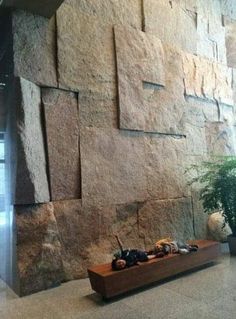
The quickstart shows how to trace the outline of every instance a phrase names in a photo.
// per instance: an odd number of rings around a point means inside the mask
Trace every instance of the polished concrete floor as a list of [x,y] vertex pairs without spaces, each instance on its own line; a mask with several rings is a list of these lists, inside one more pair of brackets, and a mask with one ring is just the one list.
[[67,283],[57,288],[35,294],[29,297],[19,298],[2,282],[0,282],[0,319],[7,319],[91,319],[138,319],[142,318],[169,319],[229,319],[236,318],[236,257],[231,257],[226,253],[222,255],[219,263],[210,267],[199,270],[196,272],[179,277],[161,284],[137,291],[124,297],[108,302],[103,301],[99,295],[92,291],[88,279],[80,280]]

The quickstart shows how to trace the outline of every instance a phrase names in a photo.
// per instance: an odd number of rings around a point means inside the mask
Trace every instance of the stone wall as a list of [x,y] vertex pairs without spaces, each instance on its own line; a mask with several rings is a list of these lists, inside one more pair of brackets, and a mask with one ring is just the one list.
[[49,20],[21,11],[15,11],[13,15],[13,28],[14,72],[18,80],[16,85],[17,99],[16,108],[17,156],[16,183],[14,199],[17,230],[17,248],[20,289],[19,293],[23,295],[54,286],[63,281],[85,277],[88,265],[110,261],[112,254],[118,247],[113,234],[119,234],[126,247],[150,248],[157,238],[168,236],[182,239],[207,238],[206,219],[198,199],[198,190],[187,185],[190,176],[184,170],[194,163],[199,163],[213,154],[234,154],[235,123],[234,119],[235,85],[234,59],[227,66],[226,61],[230,54],[227,42],[229,31],[224,21],[235,21],[235,8],[230,2],[217,0],[206,1],[196,0],[66,0],[53,18]]

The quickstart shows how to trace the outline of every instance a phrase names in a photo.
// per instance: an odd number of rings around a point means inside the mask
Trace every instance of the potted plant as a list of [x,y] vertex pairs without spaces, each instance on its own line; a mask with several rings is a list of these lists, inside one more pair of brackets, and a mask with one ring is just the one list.
[[195,169],[197,172],[197,177],[193,178],[191,184],[195,182],[199,182],[202,186],[200,190],[200,198],[202,201],[205,213],[211,213],[217,210],[222,212],[224,219],[224,223],[223,228],[228,223],[232,231],[232,235],[228,236],[229,247],[231,255],[236,255],[236,156],[227,156],[225,157],[218,157],[211,161],[204,162],[200,165],[195,165],[191,166],[191,169]]

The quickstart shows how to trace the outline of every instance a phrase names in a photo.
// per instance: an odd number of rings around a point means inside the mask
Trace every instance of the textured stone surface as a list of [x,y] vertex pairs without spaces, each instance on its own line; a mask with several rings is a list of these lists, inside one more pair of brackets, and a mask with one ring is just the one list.
[[188,192],[186,182],[186,177],[183,175],[186,168],[186,143],[185,138],[161,137],[154,136],[152,137],[147,137],[145,141],[145,169],[147,176],[147,184],[148,194],[150,198],[158,199],[162,199],[182,197],[186,196]]
[[125,132],[120,132],[117,130],[106,130],[90,128],[83,128],[81,131],[81,161],[82,177],[82,193],[83,203],[100,205],[100,203],[113,204],[120,204],[137,200],[141,201],[147,198],[147,194],[146,176],[144,169],[145,162],[144,153],[144,144],[141,136]]
[[231,67],[236,67],[236,21],[233,22],[235,23],[231,23],[226,26],[226,42],[227,60],[227,65]]
[[88,91],[83,91],[79,93],[79,113],[80,125],[83,126],[102,128],[118,128],[118,103],[116,98],[113,99],[104,97],[103,94],[90,90]]
[[80,163],[79,140],[79,121],[78,100],[76,94],[55,89],[42,89],[42,99],[44,108],[45,118],[46,132],[48,155],[51,192],[52,200],[58,200],[74,198],[80,198]]
[[49,202],[49,191],[46,170],[46,163],[42,128],[40,110],[41,101],[40,94],[40,88],[34,84],[26,80],[21,78],[18,82],[17,88],[18,94],[16,97],[17,105],[17,114],[18,114],[16,126],[17,124],[17,162],[16,185],[14,204],[27,204]]
[[[197,43],[196,16],[195,12],[191,11],[183,10],[179,4],[175,1],[155,0],[144,0],[145,31],[150,32],[154,34],[164,42],[170,45],[175,45],[188,52],[196,53],[197,47]],[[185,7],[187,3],[181,3]],[[192,8],[191,4],[188,5]]]
[[58,51],[59,83],[60,87],[66,87],[77,91],[90,88],[99,92],[103,92],[104,95],[111,94],[116,94],[115,79],[115,62],[113,38],[113,24],[128,24],[137,28],[141,28],[141,0],[132,0],[128,2],[126,0],[118,1],[114,0],[110,1],[96,0],[89,1],[79,0],[80,1],[71,0],[64,3],[58,11],[57,15],[58,35]]
[[197,0],[197,33],[198,37],[197,46],[197,54],[208,58],[215,61],[220,62],[226,64],[225,34],[225,30],[222,25],[221,8],[220,1],[211,0],[207,1],[201,0]]
[[134,29],[121,27],[116,27],[115,32],[116,54],[117,58],[118,80],[119,102],[120,124],[120,128],[144,131],[147,131],[147,123],[150,116],[144,101],[143,94],[143,87],[144,83],[149,83],[155,86],[163,87],[165,84],[164,59],[164,53],[162,45],[159,39]]
[[185,88],[185,94],[188,96],[193,96],[204,99],[207,99],[230,105],[233,105],[232,77],[232,69],[228,68],[222,64],[214,63],[209,60],[192,55],[188,54],[183,55],[184,80]]
[[56,52],[55,41],[55,21],[54,17],[50,20],[22,11],[14,11],[13,16],[13,32],[14,40],[13,44],[14,58],[14,67],[15,75],[25,78],[30,81],[40,85],[56,87],[57,85],[56,70],[56,63],[55,56]]
[[184,107],[185,102],[183,98],[182,73],[182,63],[181,52],[169,47],[163,48],[159,39],[152,35],[129,28],[119,27],[115,27],[115,33],[116,51],[117,59],[119,102],[119,126],[123,129],[136,130],[148,132],[171,133],[177,134],[182,132],[180,122]]
[[[85,250],[92,242],[98,240],[98,216],[94,215],[92,216],[88,214],[83,216],[83,212],[80,200],[72,200],[70,201],[59,201],[53,203],[54,207],[54,212],[57,223],[60,236],[62,250],[61,251],[63,265],[65,276],[65,280],[69,280],[81,278],[81,276],[84,276],[86,271],[83,267],[87,257],[86,258]],[[83,256],[85,259],[83,262]]]
[[53,211],[53,204],[49,204],[22,206],[17,206],[15,209],[16,222],[17,228],[17,256],[18,268],[20,291],[20,295],[25,295],[49,288],[59,284],[64,277],[61,255],[61,245],[57,225]]
[[184,240],[188,240],[194,238],[193,219],[193,215],[191,203],[191,198],[179,198],[181,199],[148,201],[138,212],[139,216],[139,228],[140,232],[144,237],[146,246],[150,248],[158,239],[167,237],[169,236],[173,238]]
[[210,236],[215,240],[220,241],[227,241],[227,236],[231,235],[232,233],[232,232],[228,224],[227,223],[223,229],[224,222],[224,218],[220,212],[216,212],[216,213],[211,214],[208,219],[208,228]]
[[227,123],[219,122],[214,122],[210,123],[206,123],[206,134],[207,148],[210,155],[218,156],[221,155],[235,155],[236,153],[236,149],[235,145],[236,139],[236,129],[234,125],[227,125]]

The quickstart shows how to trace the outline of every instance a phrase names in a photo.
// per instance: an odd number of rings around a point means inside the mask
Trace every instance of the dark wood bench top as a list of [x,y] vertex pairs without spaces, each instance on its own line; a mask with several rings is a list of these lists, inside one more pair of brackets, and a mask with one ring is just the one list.
[[110,298],[136,288],[161,280],[214,261],[220,255],[220,245],[218,242],[205,240],[189,241],[189,243],[199,245],[198,251],[185,255],[175,254],[171,254],[161,258],[157,258],[140,264],[135,266],[118,271],[113,271],[110,263],[95,266],[88,269],[88,272],[92,288],[94,290],[106,298]]

